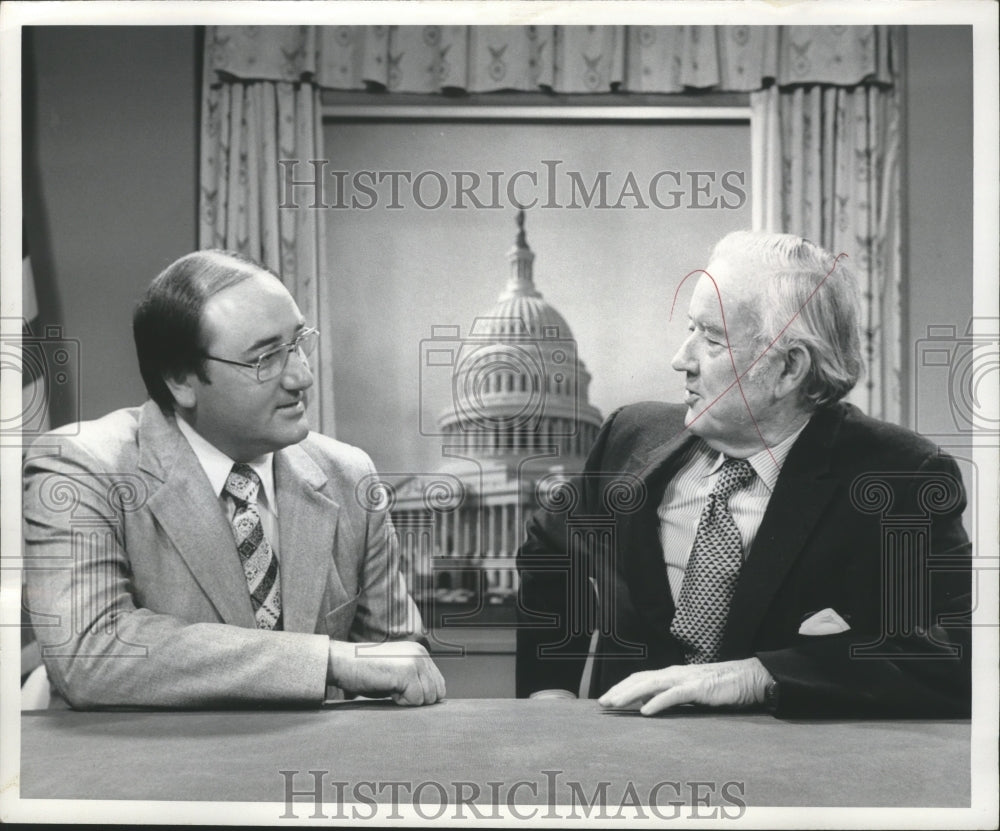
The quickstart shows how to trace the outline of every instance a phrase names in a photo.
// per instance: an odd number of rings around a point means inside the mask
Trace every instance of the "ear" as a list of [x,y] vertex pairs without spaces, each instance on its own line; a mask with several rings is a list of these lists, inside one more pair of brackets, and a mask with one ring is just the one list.
[[163,380],[173,397],[178,407],[186,410],[194,408],[197,398],[195,387],[197,380],[195,373],[185,373],[174,376],[163,375]]
[[777,379],[774,392],[777,399],[783,398],[794,393],[801,388],[808,376],[812,362],[809,351],[802,345],[797,344],[791,347],[785,354],[781,373]]

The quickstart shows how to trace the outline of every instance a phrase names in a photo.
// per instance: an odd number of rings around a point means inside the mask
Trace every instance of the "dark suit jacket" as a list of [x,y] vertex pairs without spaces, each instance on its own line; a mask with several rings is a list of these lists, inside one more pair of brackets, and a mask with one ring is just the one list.
[[[969,630],[957,619],[970,608],[970,545],[960,520],[966,498],[956,464],[933,444],[911,432],[867,417],[853,406],[840,404],[818,410],[795,442],[782,469],[754,543],[742,569],[726,626],[720,661],[757,656],[779,683],[778,716],[926,716],[967,715],[970,708]],[[669,632],[674,609],[658,534],[657,508],[682,451],[694,437],[683,428],[684,407],[645,402],[618,410],[605,423],[573,492],[555,496],[529,520],[527,538],[517,557],[521,581],[516,684],[521,697],[545,688],[577,689],[591,628],[601,629],[590,694],[597,696],[633,672],[684,663],[680,648]],[[819,636],[799,635],[801,622],[829,607],[851,626],[847,633]],[[587,617],[594,593],[586,578],[591,577],[600,597],[600,618]]]
[[58,704],[64,699],[77,708],[118,705],[184,707],[260,703],[315,704],[340,691],[326,689],[329,640],[377,641],[422,638],[422,622],[399,572],[398,545],[386,510],[365,502],[376,473],[364,451],[316,434],[273,455],[279,534],[279,558],[284,631],[258,631],[231,527],[198,460],[171,417],[149,401],[143,407],[116,411],[98,420],[72,425],[39,438],[25,460],[25,521],[28,606]]

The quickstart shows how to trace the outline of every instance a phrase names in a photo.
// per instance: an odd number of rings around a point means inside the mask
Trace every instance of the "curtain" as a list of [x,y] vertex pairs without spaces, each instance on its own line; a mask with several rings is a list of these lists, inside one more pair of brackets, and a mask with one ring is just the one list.
[[[446,94],[518,90],[563,93],[725,91],[751,92],[754,121],[755,186],[761,190],[763,212],[754,223],[768,229],[798,233],[838,253],[846,252],[863,283],[867,376],[851,398],[869,414],[895,421],[900,418],[900,250],[897,153],[899,140],[898,80],[893,62],[894,28],[870,26],[636,26],[329,26],[209,27],[206,35],[202,133],[200,245],[234,248],[264,261],[282,275],[306,316],[325,328],[323,212],[306,208],[279,208],[278,159],[325,159],[321,136],[320,89],[361,90]],[[314,426],[333,434],[333,381],[329,353],[320,348],[311,406]]]
[[888,29],[874,26],[788,27],[758,26],[342,26],[300,27],[210,27],[206,49],[206,67],[210,74],[245,79],[298,82],[308,80],[324,88],[345,90],[384,89],[396,92],[425,93],[460,90],[473,93],[509,90],[585,93],[605,92],[668,93],[694,89],[752,92],[773,81],[781,86],[802,83],[850,85],[866,82],[890,82]]
[[755,154],[759,154],[765,187],[761,228],[800,234],[835,253],[844,252],[859,279],[863,304],[862,341],[867,373],[848,399],[871,415],[898,423],[901,416],[900,380],[901,366],[901,233],[899,163],[900,122],[898,77],[891,86],[863,85],[848,88],[818,85],[771,88],[751,94],[755,128]]
[[[273,269],[286,284],[308,322],[329,333],[329,306],[325,297],[327,287],[321,275],[326,266],[324,243],[325,216],[307,206],[283,207],[283,196],[279,191],[279,159],[313,159],[322,157],[321,116],[318,87],[308,82],[222,80],[208,72],[205,78],[202,103],[199,209],[199,247],[235,250]],[[310,358],[315,380],[307,398],[311,425],[325,433],[334,433],[332,362],[323,358],[325,350],[320,349]]]

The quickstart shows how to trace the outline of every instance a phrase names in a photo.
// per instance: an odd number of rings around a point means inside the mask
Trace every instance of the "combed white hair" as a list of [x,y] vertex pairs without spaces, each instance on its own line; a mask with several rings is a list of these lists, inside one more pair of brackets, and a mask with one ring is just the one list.
[[745,231],[736,231],[725,236],[713,249],[708,270],[714,260],[724,260],[741,276],[748,280],[749,296],[756,298],[755,308],[745,310],[756,317],[757,341],[763,347],[773,343],[771,348],[783,355],[796,345],[805,348],[811,357],[810,371],[801,389],[802,398],[813,407],[839,401],[854,387],[864,370],[860,331],[860,298],[856,277],[844,258],[839,258],[811,242],[795,235]]

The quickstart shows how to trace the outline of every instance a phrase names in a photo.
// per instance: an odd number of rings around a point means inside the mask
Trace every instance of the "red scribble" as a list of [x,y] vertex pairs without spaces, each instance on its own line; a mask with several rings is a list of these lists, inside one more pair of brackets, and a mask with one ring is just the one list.
[[668,320],[672,320],[679,292],[688,278],[696,274],[703,274],[711,281],[717,295],[726,344],[734,374],[734,381],[728,386],[685,426],[685,431],[736,385],[739,389],[741,396],[763,446],[768,452],[777,467],[777,462],[764,437],[747,399],[741,383],[742,379],[770,350],[785,332],[800,315],[802,311],[833,272],[842,257],[849,257],[846,253],[842,252],[837,255],[831,268],[812,291],[792,317],[765,348],[747,367],[742,373],[738,372],[730,342],[723,301],[714,277],[706,269],[697,269],[688,273],[678,285],[674,295]]

